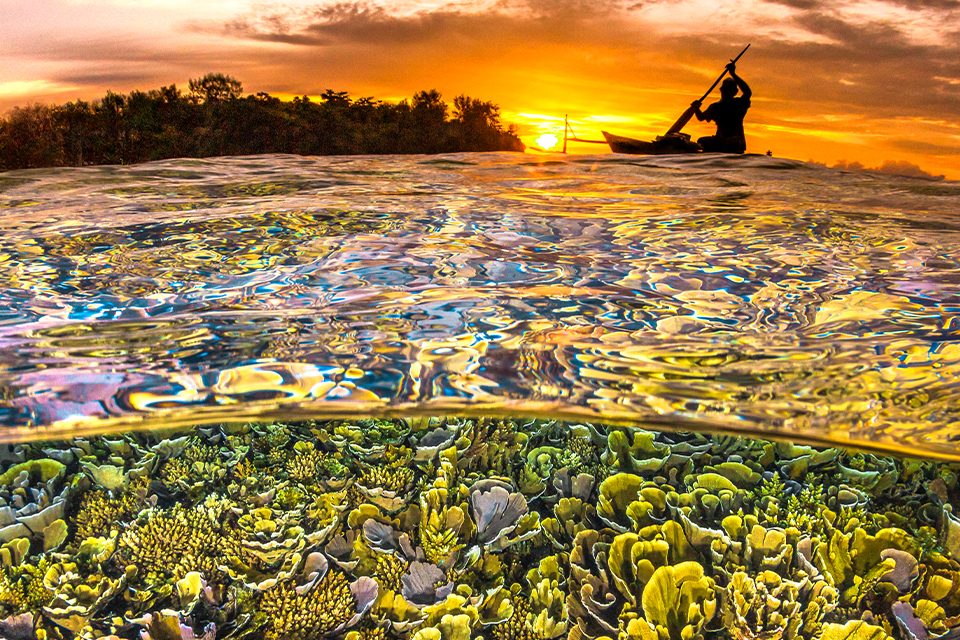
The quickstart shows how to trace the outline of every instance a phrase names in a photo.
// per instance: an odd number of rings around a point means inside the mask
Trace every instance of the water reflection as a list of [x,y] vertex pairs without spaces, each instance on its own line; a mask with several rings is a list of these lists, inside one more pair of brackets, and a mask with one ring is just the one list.
[[960,343],[957,338],[960,234],[952,220],[960,193],[951,182],[932,187],[906,179],[849,174],[768,158],[588,158],[538,164],[522,156],[492,155],[426,160],[419,158],[256,158],[164,162],[134,167],[16,172],[0,176],[0,208],[5,230],[0,240],[0,412],[8,441],[71,432],[260,416],[473,412],[630,420],[670,427],[765,433],[955,455]]

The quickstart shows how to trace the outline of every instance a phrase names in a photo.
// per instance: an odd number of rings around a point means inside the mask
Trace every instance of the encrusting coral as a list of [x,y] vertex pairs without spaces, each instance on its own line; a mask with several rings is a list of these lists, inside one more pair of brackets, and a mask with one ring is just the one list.
[[432,640],[934,640],[960,637],[960,520],[953,513],[960,501],[960,466],[767,441],[545,420],[419,419],[204,425],[174,436],[143,433],[21,446],[0,468],[0,636],[28,640],[160,639],[315,640],[322,638]]

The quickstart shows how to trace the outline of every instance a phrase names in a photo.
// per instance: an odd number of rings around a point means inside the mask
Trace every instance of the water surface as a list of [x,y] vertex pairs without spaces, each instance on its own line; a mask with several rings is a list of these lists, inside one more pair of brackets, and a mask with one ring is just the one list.
[[12,441],[141,427],[256,418],[431,414],[546,416],[774,436],[959,457],[960,361],[960,184],[843,172],[794,161],[756,156],[635,157],[612,155],[539,158],[516,154],[464,154],[448,156],[303,158],[278,156],[165,161],[135,166],[20,171],[0,174],[0,440]]

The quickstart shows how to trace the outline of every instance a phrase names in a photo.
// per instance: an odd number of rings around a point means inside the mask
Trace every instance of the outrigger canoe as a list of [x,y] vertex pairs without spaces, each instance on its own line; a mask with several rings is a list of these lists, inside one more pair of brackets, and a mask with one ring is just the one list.
[[667,132],[665,136],[658,136],[653,142],[637,140],[616,135],[601,131],[612,151],[616,153],[654,155],[699,153],[703,151],[702,147],[691,139],[690,134],[680,133],[682,129],[696,113],[702,103],[728,72],[731,66],[737,62],[746,52],[750,48],[749,43],[724,71],[703,96],[692,104]]
[[691,139],[689,135],[681,133],[659,136],[653,141],[643,141],[612,134],[605,131],[601,131],[611,149],[615,153],[650,155],[702,153],[702,147]]

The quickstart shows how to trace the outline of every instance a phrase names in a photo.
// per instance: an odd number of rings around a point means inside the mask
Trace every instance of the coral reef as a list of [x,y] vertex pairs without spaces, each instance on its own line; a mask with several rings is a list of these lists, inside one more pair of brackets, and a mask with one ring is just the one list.
[[960,497],[960,465],[758,440],[542,420],[418,419],[203,425],[178,435],[141,433],[19,446],[0,469],[0,637],[29,640],[262,639],[554,640],[933,640],[960,637],[960,520],[953,513]]

